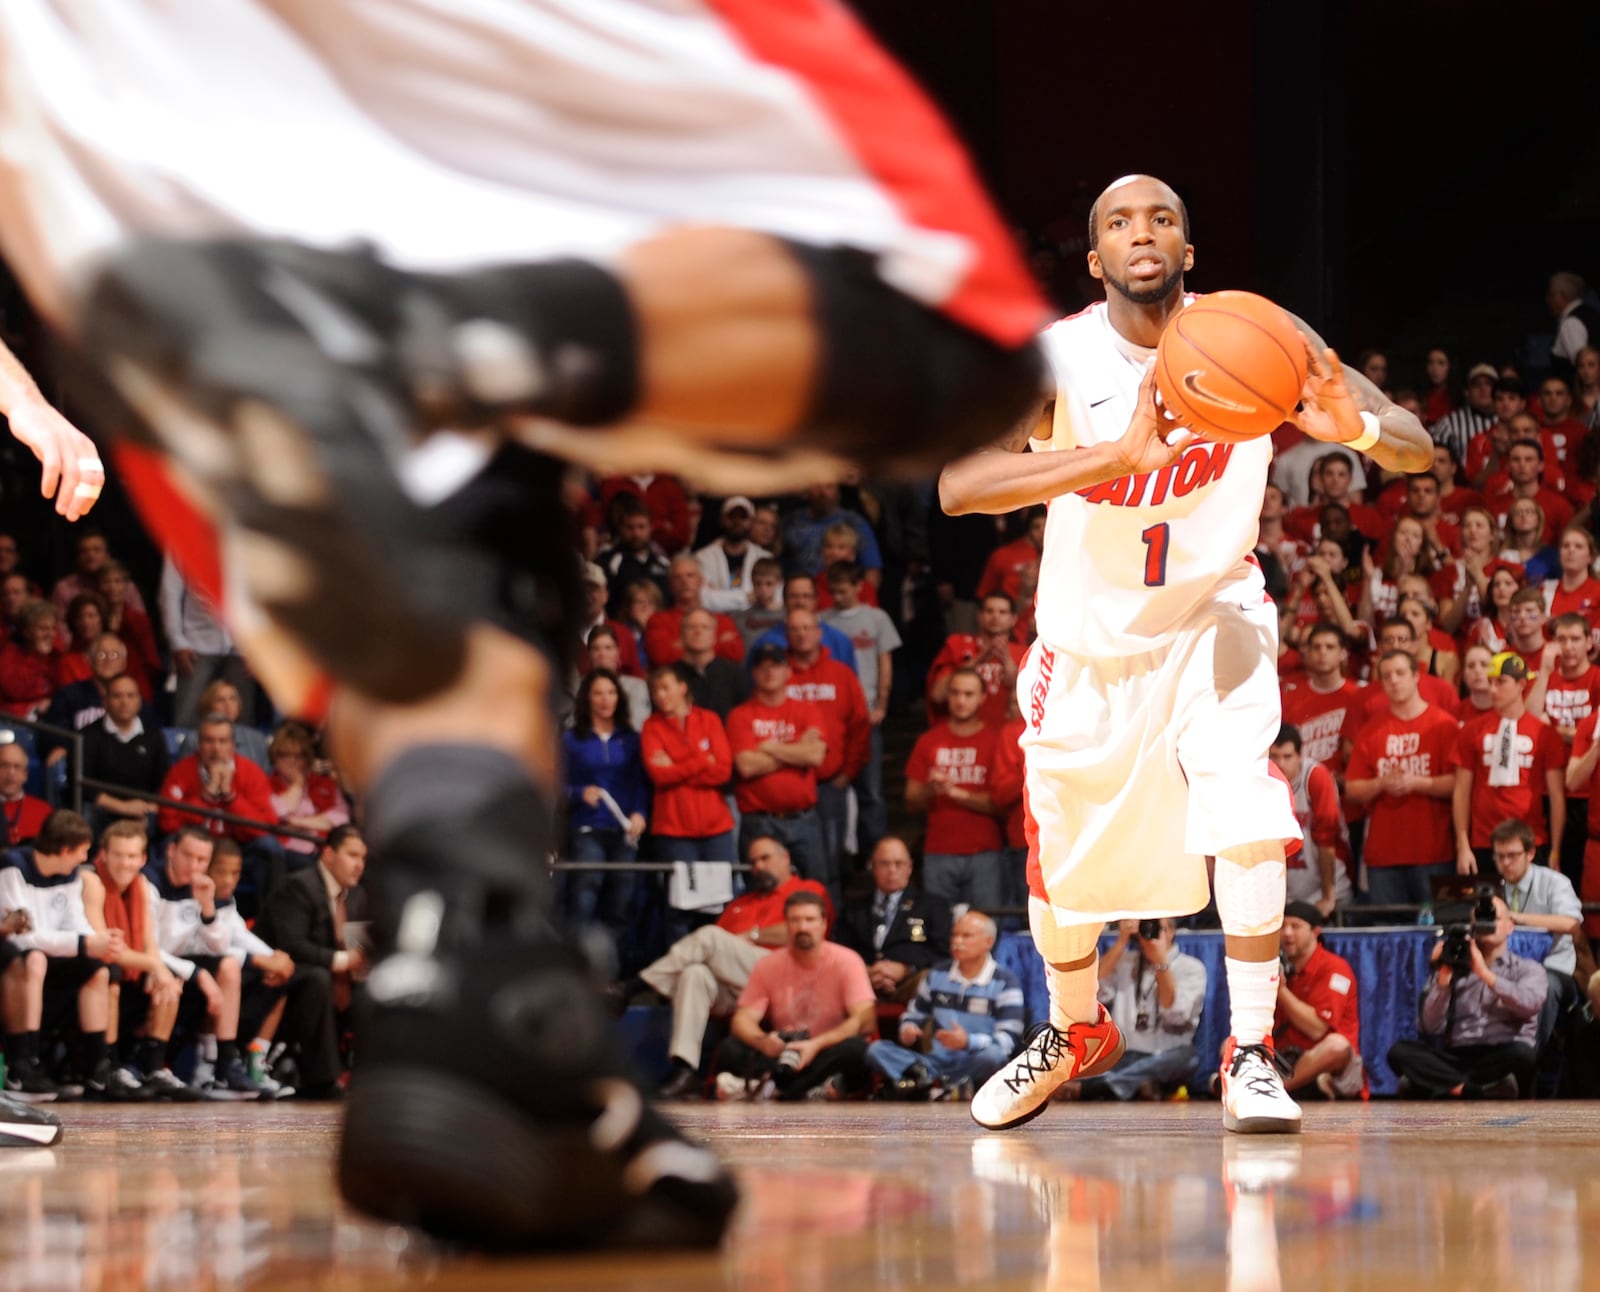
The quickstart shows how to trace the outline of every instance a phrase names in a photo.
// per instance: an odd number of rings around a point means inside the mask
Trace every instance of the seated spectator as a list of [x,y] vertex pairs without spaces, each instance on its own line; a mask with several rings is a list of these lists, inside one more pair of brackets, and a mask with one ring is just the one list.
[[888,835],[877,842],[868,868],[875,888],[871,895],[845,904],[833,931],[833,939],[855,951],[867,963],[869,980],[880,1002],[901,1004],[911,999],[929,968],[950,955],[951,913],[948,901],[910,888],[914,860],[904,840]]
[[[1457,843],[1457,869],[1460,874],[1493,874],[1492,831],[1504,820],[1528,821],[1538,844],[1537,863],[1548,865],[1550,838],[1559,838],[1565,819],[1565,747],[1552,728],[1525,712],[1522,689],[1529,675],[1521,656],[1504,651],[1493,658],[1489,672],[1495,710],[1467,721],[1460,732],[1451,759],[1455,780],[1452,796],[1452,817]],[[1548,824],[1543,803],[1546,795],[1551,806]]]
[[[78,814],[65,810],[52,813],[42,826],[31,854],[10,852],[0,859],[0,911],[27,911],[28,931],[10,934],[5,942],[16,954],[4,968],[6,1046],[6,1092],[25,1102],[53,1102],[63,1092],[47,1070],[40,1038],[75,1022],[83,1072],[92,1088],[103,1091],[109,1079],[106,1044],[111,964],[123,946],[120,933],[97,931],[87,920],[80,869],[88,858],[92,838],[87,822]],[[74,1093],[81,1098],[85,1088],[80,1083]]]
[[57,645],[57,616],[48,602],[32,601],[23,606],[18,616],[18,640],[0,649],[0,711],[17,716],[35,718],[45,710],[62,683],[63,657]]
[[[153,794],[158,793],[170,767],[165,735],[157,723],[145,723],[142,698],[134,679],[122,673],[106,682],[104,718],[84,728],[82,775],[88,779]],[[103,829],[117,819],[137,821],[143,829],[153,824],[160,809],[155,802],[103,789],[90,789],[89,814]]]
[[24,748],[10,739],[11,733],[6,731],[6,743],[0,743],[0,809],[3,809],[5,833],[0,842],[0,848],[12,848],[32,841],[39,833],[45,821],[52,814],[48,802],[26,793],[25,786],[30,770],[30,760]]
[[925,890],[954,904],[964,903],[984,910],[1000,906],[1005,890],[1000,864],[1002,812],[989,793],[990,777],[995,764],[999,731],[981,718],[984,689],[982,676],[974,668],[959,668],[947,679],[948,718],[920,736],[906,763],[906,810],[928,816],[923,883]]
[[123,943],[115,958],[121,980],[111,985],[108,1038],[112,1068],[106,1092],[107,1099],[193,1102],[203,1097],[171,1072],[169,1051],[184,984],[159,948],[159,901],[154,887],[142,875],[147,862],[148,839],[138,822],[114,822],[103,833],[93,869],[83,872],[84,904],[89,923],[98,933],[119,932]]
[[1421,1036],[1441,1039],[1439,1047],[1420,1039],[1404,1039],[1391,1046],[1386,1062],[1400,1077],[1400,1095],[1432,1099],[1452,1097],[1511,1099],[1530,1094],[1537,1061],[1536,1041],[1540,1015],[1547,999],[1547,976],[1543,966],[1514,954],[1507,946],[1514,926],[1506,903],[1498,896],[1493,899],[1497,919],[1493,933],[1474,933],[1468,944],[1469,967],[1459,972],[1440,960],[1446,942],[1442,935],[1429,956],[1433,969],[1421,1006]]
[[1545,511],[1539,502],[1528,498],[1518,498],[1509,503],[1504,519],[1499,559],[1523,567],[1527,582],[1536,589],[1547,579],[1557,577],[1560,571],[1558,551],[1546,536],[1548,525]]
[[1349,839],[1335,777],[1328,768],[1304,757],[1301,734],[1293,725],[1283,724],[1269,751],[1270,760],[1282,772],[1290,788],[1294,809],[1303,837],[1303,846],[1288,863],[1287,890],[1288,899],[1313,903],[1325,914],[1350,901]]
[[7,644],[22,644],[21,611],[31,601],[42,599],[24,573],[13,571],[0,580],[0,615],[3,619],[4,633],[0,637],[0,646]]
[[1359,993],[1351,965],[1320,944],[1323,912],[1311,903],[1290,901],[1286,906],[1280,937],[1284,969],[1279,981],[1273,1036],[1274,1047],[1281,1064],[1289,1066],[1284,1088],[1292,1092],[1314,1084],[1326,1099],[1353,1099],[1365,1097],[1366,1081],[1360,1048]]
[[[797,611],[818,612],[817,581],[811,575],[792,575],[785,581],[783,592],[783,614],[780,619],[758,637],[749,647],[746,656],[746,663],[753,671],[756,652],[763,646],[776,646],[786,651],[789,646],[786,627],[787,617]],[[831,658],[847,665],[854,671],[856,667],[854,646],[849,637],[836,627],[823,623],[821,643]]]
[[[215,884],[216,919],[226,932],[225,953],[240,963],[242,976],[239,1036],[250,1036],[246,1061],[251,1077],[270,1098],[322,1099],[335,1096],[342,1071],[331,971],[319,965],[296,965],[284,951],[274,949],[247,927],[233,899],[242,871],[242,854],[235,840],[217,839],[207,872]],[[269,1072],[268,1058],[275,1050],[290,1060]],[[287,1083],[277,1079],[278,1071],[294,1079]]]
[[685,614],[681,620],[680,662],[688,672],[690,688],[696,705],[711,710],[724,720],[734,707],[745,702],[750,695],[750,677],[741,660],[735,661],[718,652],[718,618],[708,610],[700,609]]
[[783,550],[786,569],[790,572],[820,576],[827,563],[822,550],[825,533],[835,524],[844,524],[855,532],[860,543],[855,557],[867,573],[867,580],[875,585],[881,580],[883,562],[875,535],[864,517],[840,505],[840,491],[837,483],[810,486],[804,491],[805,507],[789,515],[783,525]]
[[234,724],[222,716],[203,719],[198,731],[198,752],[181,758],[171,766],[161,788],[162,797],[228,813],[261,825],[247,825],[204,816],[177,807],[162,807],[158,818],[161,834],[168,834],[192,823],[208,834],[235,838],[244,847],[247,866],[254,879],[253,894],[258,901],[276,879],[276,871],[283,865],[281,845],[267,832],[278,820],[272,801],[271,785],[265,772],[249,759],[237,755],[234,746]]
[[949,635],[928,672],[926,688],[930,725],[947,714],[947,690],[956,669],[975,670],[984,687],[980,715],[984,722],[995,727],[1005,722],[1016,686],[1017,674],[1027,648],[1014,640],[1015,609],[1009,597],[1002,593],[990,593],[983,598],[979,610],[978,633]]
[[942,1093],[965,1099],[1017,1051],[1025,1027],[1024,998],[1020,981],[1010,971],[997,965],[991,953],[998,933],[992,918],[971,910],[955,923],[950,939],[951,953],[918,978],[918,986],[898,1026],[897,1041],[875,1040],[867,1047],[867,1066],[888,1080],[884,1096],[921,1101]]
[[1367,720],[1356,736],[1346,771],[1345,796],[1348,802],[1367,809],[1369,821],[1363,855],[1370,900],[1379,905],[1428,905],[1432,898],[1432,879],[1455,873],[1451,807],[1455,778],[1451,761],[1460,726],[1453,716],[1426,703],[1417,692],[1417,663],[1408,651],[1390,650],[1380,657],[1377,674],[1389,708]]
[[764,836],[780,840],[791,855],[798,870],[808,878],[823,879],[828,865],[821,822],[818,814],[817,771],[830,754],[824,736],[826,721],[816,706],[793,698],[788,691],[790,668],[786,649],[764,644],[755,650],[753,697],[730,713],[725,727],[733,759],[735,801],[741,816],[739,831],[740,852],[747,854],[756,838]]
[[191,1086],[205,1098],[226,1101],[256,1101],[266,1092],[251,1078],[237,1040],[242,990],[242,965],[227,954],[228,930],[217,921],[216,884],[207,873],[215,840],[204,830],[192,825],[180,828],[166,843],[164,859],[149,862],[143,875],[157,897],[155,935],[166,964],[184,983],[178,1006],[178,1026],[196,1028],[197,1058]]
[[750,868],[746,891],[727,905],[714,924],[704,926],[673,944],[666,954],[614,989],[613,998],[623,1005],[646,987],[655,990],[672,1004],[672,1035],[668,1050],[674,1071],[660,1091],[662,1098],[694,1097],[700,1088],[699,1070],[706,1026],[712,1014],[731,1011],[754,966],[774,948],[787,946],[790,932],[784,917],[785,903],[799,892],[813,895],[831,920],[831,909],[821,885],[795,875],[788,851],[778,840],[765,836],[754,839],[746,855]]
[[69,605],[63,626],[57,626],[63,656],[57,678],[61,687],[88,679],[93,675],[92,662],[95,644],[106,628],[106,613],[103,601],[96,592],[87,592],[74,597]]
[[754,568],[758,562],[773,557],[770,551],[749,540],[755,509],[749,497],[737,495],[725,499],[720,508],[720,535],[694,553],[704,576],[701,604],[710,611],[736,616],[751,606]]
[[[692,555],[682,554],[672,560],[668,571],[672,605],[653,614],[645,631],[645,651],[652,665],[675,662],[683,656],[682,630],[684,617],[692,611],[704,609],[700,600],[704,579],[699,564]],[[742,662],[744,652],[742,636],[732,619],[720,614],[715,616],[714,652],[736,664]]]
[[867,1038],[875,1031],[876,1000],[860,955],[826,938],[830,913],[826,897],[812,892],[795,892],[782,907],[788,942],[752,966],[719,1057],[718,1098],[749,1096],[755,1084],[770,1081],[777,1100],[838,1099],[864,1092],[871,1078],[866,1067]]
[[129,603],[129,593],[134,586],[127,568],[120,561],[110,560],[100,570],[96,588],[106,607],[105,630],[119,637],[126,644],[129,654],[127,671],[139,685],[141,692],[147,700],[153,698],[152,680],[162,673],[162,662],[150,618],[144,610]]
[[654,540],[651,512],[636,496],[618,497],[608,513],[612,518],[613,542],[598,553],[594,561],[606,575],[610,595],[610,614],[617,619],[627,619],[625,593],[635,583],[646,582],[655,586],[664,598],[668,591],[668,555]]
[[1195,1043],[1206,994],[1207,974],[1204,964],[1177,948],[1175,920],[1161,919],[1159,937],[1143,937],[1140,920],[1120,920],[1115,940],[1100,958],[1097,998],[1126,1038],[1126,1050],[1110,1072],[1071,1087],[1084,1099],[1106,1094],[1118,1100],[1157,1100],[1192,1077],[1199,1063]]
[[[586,648],[588,667],[577,675],[579,681],[588,672],[608,670],[618,675],[619,686],[627,701],[630,716],[635,723],[641,723],[650,715],[651,705],[648,685],[643,675],[635,676],[623,670],[623,641],[627,641],[637,660],[637,650],[630,632],[624,628],[619,631],[608,623],[591,628]],[[575,684],[572,690],[575,696],[577,688]]]
[[[647,827],[648,791],[640,744],[615,672],[595,670],[583,679],[576,698],[573,727],[562,735],[566,780],[567,858],[581,862],[632,862],[637,858],[638,844]],[[624,932],[637,876],[625,871],[561,871],[556,887],[558,904],[569,921],[582,925],[599,923],[616,939]]]
[[1544,930],[1551,935],[1551,945],[1542,962],[1549,977],[1549,1003],[1541,1022],[1540,1045],[1547,1039],[1561,1010],[1577,1003],[1579,994],[1574,979],[1576,956],[1573,935],[1580,931],[1583,910],[1571,880],[1553,865],[1534,866],[1535,845],[1531,829],[1521,820],[1507,820],[1497,826],[1491,837],[1495,865],[1504,885],[1503,892],[1514,925]]
[[[637,643],[632,632],[619,620],[608,617],[606,608],[609,597],[605,572],[593,561],[585,561],[582,570],[586,600],[583,621],[573,626],[579,645],[575,667],[580,677],[592,667],[610,667],[626,676],[642,679],[644,670]],[[613,665],[597,664],[585,654],[595,630],[602,628],[611,632],[618,651],[618,659]]]
[[[80,528],[76,530],[73,571],[58,580],[52,589],[50,600],[58,619],[66,620],[68,607],[74,598],[86,592],[96,592],[100,572],[111,558],[105,535],[96,528]],[[125,601],[140,611],[145,610],[145,604],[136,586],[130,586]]]
[[[824,531],[822,546],[823,567],[816,576],[818,591],[818,606],[820,611],[827,611],[834,606],[833,592],[827,574],[833,565],[845,563],[861,568],[858,560],[859,542],[856,532],[847,524],[835,523]],[[875,584],[865,577],[865,569],[858,591],[858,602],[876,608],[879,603]]]
[[[335,776],[315,770],[316,740],[311,730],[300,722],[283,722],[269,742],[271,804],[279,822],[324,835],[350,820],[350,806]],[[311,866],[320,851],[320,842],[282,836],[285,859],[290,867]]]
[[[201,693],[198,712],[201,722],[218,714],[232,724],[236,752],[265,773],[271,765],[267,736],[246,720],[244,694],[233,682],[219,677],[207,685]],[[177,748],[181,757],[198,752],[198,730],[185,732]]]
[[316,866],[292,873],[267,896],[255,932],[264,942],[284,952],[298,966],[318,966],[332,975],[334,1007],[342,1014],[349,1010],[370,965],[368,953],[351,935],[348,922],[362,920],[365,910],[364,894],[357,888],[366,865],[367,845],[358,828],[349,824],[335,827],[324,844]]
[[[128,651],[122,640],[113,634],[103,633],[96,640],[90,656],[91,673],[89,677],[67,684],[57,691],[41,720],[74,731],[85,731],[102,720],[107,712],[107,696],[109,684],[115,677],[127,676]],[[144,727],[158,734],[162,731],[159,715],[141,690],[141,704],[136,715]],[[41,748],[46,750],[47,763],[54,765],[67,756],[68,746],[41,733]]]
[[748,652],[769,630],[782,625],[786,613],[783,604],[783,580],[780,563],[774,558],[763,558],[752,566],[751,577],[750,606],[733,614]]

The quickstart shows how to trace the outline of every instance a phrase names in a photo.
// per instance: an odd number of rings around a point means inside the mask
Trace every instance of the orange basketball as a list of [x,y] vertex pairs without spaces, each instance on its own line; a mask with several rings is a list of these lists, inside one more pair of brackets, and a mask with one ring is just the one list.
[[1240,442],[1269,434],[1293,414],[1307,378],[1307,358],[1302,335],[1283,309],[1261,296],[1241,291],[1223,291],[1205,295],[1169,320],[1158,345],[1155,380],[1164,406],[1176,420],[1208,439]]

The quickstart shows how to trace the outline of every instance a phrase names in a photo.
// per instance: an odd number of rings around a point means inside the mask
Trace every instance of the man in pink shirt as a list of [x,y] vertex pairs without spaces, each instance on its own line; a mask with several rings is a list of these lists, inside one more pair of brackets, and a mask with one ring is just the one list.
[[865,1060],[868,1038],[875,1030],[876,999],[861,955],[827,939],[827,908],[820,894],[803,890],[792,893],[783,905],[789,945],[771,952],[754,965],[733,1017],[730,1037],[721,1048],[717,1086],[718,1099],[745,1099],[767,1089],[779,1100],[829,1100],[864,1091],[870,1079]]

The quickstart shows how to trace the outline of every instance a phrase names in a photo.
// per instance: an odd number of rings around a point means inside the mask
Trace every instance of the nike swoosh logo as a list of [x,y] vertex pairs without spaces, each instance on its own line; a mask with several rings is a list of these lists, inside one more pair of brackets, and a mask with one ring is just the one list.
[[1115,395],[1105,397],[1100,400],[1091,402],[1090,407],[1093,408],[1097,408],[1105,403],[1117,397]]
[[1202,400],[1224,410],[1246,414],[1254,414],[1259,410],[1253,406],[1240,404],[1225,398],[1201,386],[1198,380],[1203,374],[1203,370],[1192,370],[1183,376],[1183,385],[1188,391]]

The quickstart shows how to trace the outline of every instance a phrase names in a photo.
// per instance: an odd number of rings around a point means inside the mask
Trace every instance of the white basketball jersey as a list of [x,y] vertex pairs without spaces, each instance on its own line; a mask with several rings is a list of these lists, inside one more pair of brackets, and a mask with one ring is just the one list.
[[[1236,445],[1191,439],[1175,463],[1154,472],[1119,479],[1051,499],[1040,571],[1037,622],[1040,639],[1077,655],[1119,657],[1152,650],[1168,642],[1200,604],[1220,594],[1258,604],[1265,588],[1252,552],[1259,534],[1259,513],[1271,459],[1271,440],[1266,437]],[[1155,351],[1131,344],[1114,331],[1104,302],[1053,324],[1041,337],[1055,374],[1057,389],[1052,440],[1032,442],[1033,451],[1069,451],[1121,438],[1132,417],[1146,364]]]

